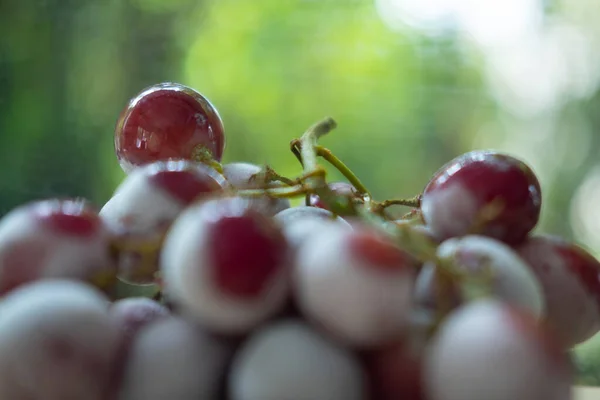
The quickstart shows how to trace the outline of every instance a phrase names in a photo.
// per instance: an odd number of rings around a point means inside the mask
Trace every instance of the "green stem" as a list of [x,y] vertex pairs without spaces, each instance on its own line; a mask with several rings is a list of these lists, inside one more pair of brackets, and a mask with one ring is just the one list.
[[298,197],[306,194],[307,190],[304,185],[299,184],[299,185],[280,187],[269,188],[261,189],[245,189],[236,191],[236,195],[243,197],[257,197],[268,196],[278,198],[289,198]]
[[377,204],[383,209],[396,205],[407,206],[407,207],[418,208],[420,207],[421,200],[421,196],[419,195],[412,198],[406,199],[395,199],[385,200]]
[[299,147],[299,151],[303,165],[305,178],[303,182],[308,193],[316,193],[321,199],[334,214],[343,216],[356,214],[355,206],[349,197],[336,195],[328,186],[325,178],[326,174],[325,169],[318,164],[318,160],[317,151],[319,138],[325,135],[336,127],[336,122],[331,118],[327,118],[309,128],[298,141],[292,142],[293,149]]
[[[317,148],[319,138],[330,132],[332,130],[336,128],[337,124],[332,118],[328,117],[323,120],[313,125],[304,133],[300,139],[300,152],[305,174],[309,174],[321,168],[317,162],[317,157],[316,146]],[[322,179],[315,178],[308,181],[310,182],[321,183]]]
[[328,149],[321,146],[316,146],[315,150],[316,150],[317,155],[323,158],[333,166],[348,179],[348,180],[360,194],[367,195],[370,197],[370,193],[366,187],[354,173],[336,156]]

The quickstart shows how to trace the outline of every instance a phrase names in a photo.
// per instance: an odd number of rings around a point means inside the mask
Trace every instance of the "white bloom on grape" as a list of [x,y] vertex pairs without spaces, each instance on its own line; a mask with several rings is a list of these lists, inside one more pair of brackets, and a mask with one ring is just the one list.
[[532,273],[528,264],[509,246],[497,240],[483,236],[470,235],[459,238],[448,239],[440,245],[437,252],[438,256],[443,259],[451,259],[457,262],[457,266],[473,277],[490,278],[489,287],[491,296],[530,312],[536,317],[541,317],[545,307],[542,288],[536,276]]
[[124,226],[130,233],[151,234],[161,222],[173,220],[183,210],[186,205],[165,191],[153,185],[148,176],[155,166],[151,165],[139,167],[132,171],[118,187],[113,196],[100,211],[100,215],[110,226],[118,227]]
[[473,225],[480,209],[479,203],[469,190],[460,183],[449,183],[446,187],[438,189],[426,194],[422,197],[421,206],[422,215],[427,225],[434,235],[440,239],[444,239],[468,232]]
[[483,300],[465,306],[458,310],[447,319],[431,342],[424,366],[424,381],[427,398],[431,400],[506,400],[510,399],[545,400],[562,400],[570,398],[571,384],[569,367],[566,357],[548,343],[534,322],[529,320],[521,320],[524,316],[514,314],[506,305],[492,300]]
[[67,234],[50,226],[45,226],[40,219],[39,211],[55,204],[53,201],[33,203],[17,208],[10,212],[0,220],[0,287],[0,291],[12,288],[17,283],[24,283],[43,278],[66,278],[80,280],[87,280],[95,278],[103,274],[114,273],[112,261],[108,250],[109,238],[109,232],[103,224],[98,224],[94,230],[83,235]]
[[[266,289],[255,299],[242,299],[231,296],[224,292],[212,278],[216,267],[210,257],[211,223],[201,217],[203,204],[189,208],[183,212],[173,225],[165,240],[161,256],[161,267],[165,284],[165,294],[181,307],[181,312],[187,316],[198,321],[213,330],[224,333],[241,333],[250,329],[282,308],[288,295],[289,286],[286,266],[281,266],[265,285]],[[239,199],[240,204],[245,201]]]
[[380,269],[366,260],[354,256],[349,242],[354,232],[339,226],[332,226],[319,232],[309,240],[305,242],[299,252],[294,271],[294,292],[299,306],[310,318],[314,319],[333,334],[352,345],[361,346],[374,346],[393,339],[407,328],[410,316],[413,281],[411,265],[397,265],[390,268]]
[[[223,164],[223,174],[228,183],[234,188],[239,190],[244,189],[256,189],[264,186],[264,182],[261,181],[260,175],[264,168],[254,164],[242,162]],[[269,215],[274,215],[281,211],[290,208],[290,201],[285,198],[275,198],[267,196],[249,199],[255,208]]]
[[47,280],[23,286],[7,295],[0,304],[0,380],[0,399],[18,399],[23,398],[57,400],[71,399],[84,400],[103,400],[108,389],[119,338],[118,329],[108,315],[108,299],[89,286],[74,281],[58,280]]
[[[531,239],[520,247],[519,252],[529,264],[542,285],[547,305],[546,309],[545,318],[565,347],[569,348],[590,338],[600,330],[600,308],[598,298],[600,294],[586,287],[585,278],[589,279],[598,286],[600,271],[596,270],[597,265],[586,265],[592,272],[585,277],[585,271],[576,271],[577,267],[571,264],[576,260],[559,251],[559,246],[566,250],[568,245],[563,241],[554,241],[552,237],[542,236]],[[575,251],[573,246],[568,251]]]
[[229,350],[227,346],[203,332],[199,327],[188,321],[175,317],[168,317],[155,322],[140,331],[132,343],[118,400],[215,399],[219,388],[219,382],[225,371]]
[[338,400],[366,400],[366,382],[359,362],[352,353],[322,337],[303,322],[291,320],[274,323],[256,332],[242,347],[234,359],[228,383],[230,396],[234,400],[313,400],[317,399]]
[[293,249],[298,249],[308,239],[321,230],[332,224],[338,225],[352,231],[352,226],[342,218],[333,214],[329,211],[321,208],[306,206],[297,206],[299,207],[289,208],[280,212],[274,216],[275,220],[280,224],[287,239]]
[[[199,195],[205,191],[209,193],[221,189],[225,184],[224,178],[210,168],[202,164],[179,160],[153,163],[137,168],[129,174],[102,209],[99,214],[111,228],[117,238],[117,244],[126,244],[119,252],[119,277],[127,282],[135,284],[154,284],[154,275],[158,268],[159,243],[172,222],[187,206],[193,194]],[[156,177],[166,172],[164,181],[157,182]],[[154,252],[136,250],[155,247]],[[179,182],[177,178],[186,177],[191,179]]]

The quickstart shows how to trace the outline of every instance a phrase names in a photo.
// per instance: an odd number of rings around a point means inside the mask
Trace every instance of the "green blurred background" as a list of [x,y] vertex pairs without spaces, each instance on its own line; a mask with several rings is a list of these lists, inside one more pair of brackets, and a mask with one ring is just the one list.
[[[340,127],[323,141],[361,177],[378,199],[416,195],[437,168],[456,155],[475,148],[495,148],[521,157],[537,171],[544,193],[543,217],[538,230],[570,237],[600,257],[600,88],[600,8],[595,0],[175,0],[1,0],[0,9],[0,214],[28,200],[58,196],[84,196],[101,206],[124,176],[113,154],[113,130],[117,117],[127,101],[145,87],[163,81],[176,81],[194,87],[212,100],[224,119],[227,137],[226,161],[243,160],[270,165],[284,175],[297,175],[300,167],[288,149],[290,141],[323,116],[334,116]],[[600,342],[598,338],[577,349],[581,382],[600,385]]]

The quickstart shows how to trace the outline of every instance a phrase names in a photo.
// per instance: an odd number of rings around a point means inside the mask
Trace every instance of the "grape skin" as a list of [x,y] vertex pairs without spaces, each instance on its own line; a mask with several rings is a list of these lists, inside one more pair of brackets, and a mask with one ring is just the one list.
[[169,316],[170,312],[166,307],[151,299],[143,297],[132,297],[115,301],[110,308],[110,315],[115,321],[120,328],[122,333],[129,339],[133,338],[144,327],[162,318]]
[[[253,176],[261,173],[263,169],[259,166],[254,164],[242,162],[235,162],[223,165],[223,174],[230,185],[237,190],[248,189],[258,189],[264,186],[259,176],[253,181]],[[286,198],[274,198],[266,195],[262,197],[249,199],[252,204],[252,206],[262,211],[268,215],[274,215],[286,209],[290,208],[290,201]]]
[[292,320],[284,320],[269,325],[256,332],[242,347],[235,356],[228,381],[229,393],[232,400],[313,400],[317,399],[338,400],[366,400],[366,380],[358,360],[347,350],[323,338],[302,321]]
[[407,328],[412,304],[413,266],[409,259],[401,260],[393,266],[380,267],[377,263],[358,258],[351,247],[352,239],[360,231],[350,231],[334,226],[322,230],[303,245],[299,252],[293,275],[294,293],[299,307],[309,320],[316,322],[333,335],[344,342],[353,346],[364,347],[377,346],[394,339]]
[[143,328],[136,337],[131,347],[118,400],[152,400],[179,399],[183,400],[206,399],[214,399],[219,390],[220,379],[225,371],[231,349],[223,343],[212,337],[191,322],[178,317],[167,317]]
[[193,89],[177,83],[166,82],[148,87],[132,98],[120,116],[115,129],[115,152],[122,168],[127,173],[144,164],[169,159],[178,159],[195,160],[198,152],[202,152],[216,160],[220,160],[225,146],[225,140],[223,124],[217,110],[204,96]]
[[[233,197],[208,201],[188,209],[178,217],[166,238],[161,257],[161,269],[163,274],[165,295],[177,305],[185,315],[205,325],[208,329],[225,334],[237,334],[246,332],[281,309],[287,299],[289,287],[287,267],[290,262],[286,260],[276,267],[277,271],[265,283],[265,288],[255,299],[239,298],[225,291],[214,279],[216,265],[211,257],[211,251],[220,247],[209,244],[220,239],[213,237],[213,223],[225,215],[240,215],[251,209],[251,205],[243,199]],[[257,213],[252,216],[258,224],[263,224],[262,229],[278,236],[276,224],[263,215]],[[284,240],[278,247],[270,250],[287,253]],[[237,255],[242,266],[247,253],[243,252]]]
[[517,314],[507,306],[494,300],[482,300],[465,306],[449,316],[430,344],[425,361],[424,374],[425,389],[429,400],[511,400],[516,399],[539,400],[564,400],[570,398],[571,384],[571,372],[568,360],[545,336],[536,323],[525,314]]
[[[536,277],[531,271],[529,265],[512,249],[505,244],[489,237],[474,235],[470,235],[459,238],[448,239],[437,248],[437,255],[442,259],[453,260],[461,271],[467,272],[469,277],[478,277],[484,280],[491,272],[490,281],[480,283],[489,286],[489,295],[512,305],[526,310],[538,318],[543,315],[545,308],[545,300],[541,285]],[[436,287],[439,283],[440,274],[432,264],[427,263],[419,275],[415,293],[420,303],[432,305],[440,302],[436,297]],[[437,288],[445,291],[445,300],[456,306],[461,299],[461,283],[455,283],[451,285],[442,286]]]
[[[86,230],[84,236],[78,236],[47,224],[40,216],[40,210],[53,208],[57,204],[66,204],[57,200],[45,200],[27,204],[12,210],[0,220],[0,294],[5,293],[23,284],[45,278],[65,278],[93,282],[98,278],[106,277],[107,282],[117,273],[108,250],[110,236],[105,224],[99,223],[92,233]],[[101,280],[96,283],[103,285],[105,281]]]
[[584,250],[562,239],[547,235],[539,235],[531,238],[517,248],[518,252],[528,263],[542,286],[546,301],[547,307],[544,319],[566,348],[570,348],[590,338],[600,330],[600,279],[598,275],[600,268],[600,263]]
[[421,197],[421,209],[424,220],[440,240],[457,237],[471,233],[486,235],[511,244],[517,244],[523,241],[527,235],[537,224],[541,208],[541,192],[540,185],[533,171],[523,162],[508,155],[492,151],[476,150],[462,155],[452,160],[437,171],[425,188]]
[[[158,270],[159,243],[172,222],[190,202],[190,197],[195,199],[221,191],[226,185],[225,179],[210,168],[198,163],[183,161],[170,161],[153,163],[137,169],[127,176],[116,190],[113,196],[100,211],[100,215],[111,229],[116,240],[136,243],[143,248],[145,243],[155,244],[156,248],[151,260],[140,261],[141,255],[134,251],[123,251],[118,255],[119,278],[127,283],[138,284],[153,284]],[[171,187],[155,180],[158,174],[165,173],[188,173],[197,179],[184,182],[188,187]],[[184,192],[182,197],[180,193],[170,193],[168,189]],[[190,190],[196,193],[196,196],[190,196]]]
[[299,249],[302,244],[309,238],[321,229],[332,224],[351,230],[352,228],[350,224],[340,217],[336,216],[327,210],[320,208],[305,206],[299,206],[284,210],[276,214],[274,218],[282,228],[284,234],[293,249]]
[[0,399],[85,400],[104,400],[110,385],[119,336],[118,329],[108,315],[108,299],[89,286],[73,281],[50,279],[23,286],[7,295],[0,304],[0,381]]

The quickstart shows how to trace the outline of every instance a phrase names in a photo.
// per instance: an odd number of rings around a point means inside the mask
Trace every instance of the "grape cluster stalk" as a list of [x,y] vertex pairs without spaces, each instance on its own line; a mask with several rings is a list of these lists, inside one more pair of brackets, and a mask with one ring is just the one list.
[[[600,331],[600,263],[584,248],[556,236],[534,232],[541,213],[542,191],[534,171],[523,161],[495,150],[473,150],[443,164],[417,195],[399,199],[376,200],[365,184],[319,139],[337,128],[333,118],[322,119],[290,142],[290,150],[300,163],[297,176],[287,178],[270,167],[242,161],[223,163],[226,130],[217,109],[201,92],[169,81],[145,89],[128,102],[115,125],[115,153],[126,177],[101,208],[84,199],[39,199],[15,208],[0,220],[0,399],[36,400],[569,400],[575,377],[569,351]],[[329,181],[323,161],[337,169],[347,181]],[[123,296],[123,288],[146,290],[149,296]],[[401,218],[394,217],[390,207],[408,208]],[[292,207],[290,198],[304,198],[304,204]]]

